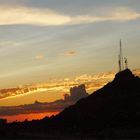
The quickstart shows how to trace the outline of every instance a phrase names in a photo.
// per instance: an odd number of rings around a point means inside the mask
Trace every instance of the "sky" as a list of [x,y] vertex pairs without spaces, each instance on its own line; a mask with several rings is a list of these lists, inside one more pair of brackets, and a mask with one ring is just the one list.
[[[139,27],[140,23],[140,0],[64,0],[0,0],[0,88],[10,88],[22,85],[33,85],[39,83],[43,83],[55,80],[55,83],[59,83],[63,79],[69,79],[72,77],[79,77],[84,74],[91,76],[101,73],[114,72],[118,72],[118,63],[119,43],[120,39],[122,40],[123,52],[124,56],[128,58],[128,66],[132,69],[140,69],[139,56],[140,52],[139,41],[140,31]],[[50,101],[60,98],[63,94],[58,92],[50,98],[50,93],[48,93]],[[33,95],[31,100],[27,103],[31,103],[35,99]],[[40,95],[38,94],[37,98],[42,99]],[[2,106],[7,105],[7,103],[3,102]]]
[[0,0],[0,62],[1,66],[0,73],[0,87],[2,88],[28,84],[45,81],[54,78],[68,77],[72,75],[89,74],[93,74],[101,72],[105,72],[114,70],[118,71],[117,61],[119,46],[119,40],[122,39],[124,53],[128,59],[130,68],[139,68],[140,64],[138,62],[140,50],[139,43],[139,38],[140,32],[139,28],[140,20],[140,10],[139,6],[140,2],[139,0],[86,0],[43,0]]

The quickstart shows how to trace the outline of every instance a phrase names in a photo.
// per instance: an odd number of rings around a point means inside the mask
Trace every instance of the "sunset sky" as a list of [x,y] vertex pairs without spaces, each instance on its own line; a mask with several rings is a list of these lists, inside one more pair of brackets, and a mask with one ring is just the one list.
[[[122,42],[124,55],[128,58],[129,68],[134,69],[139,69],[140,67],[139,59],[140,49],[140,1],[138,0],[0,0],[0,88],[7,88],[16,87],[20,85],[28,85],[48,82],[53,80],[58,83],[64,79],[67,81],[73,77],[75,78],[85,74],[92,77],[97,74],[101,73],[114,72],[118,72],[118,63],[119,41],[121,38]],[[30,101],[27,97],[22,96],[26,103],[30,103],[34,100],[48,101],[52,101],[61,97],[61,99],[64,91],[68,92],[68,89],[64,90],[55,90],[55,93],[49,91],[47,96],[47,92],[44,100],[44,94],[34,94],[30,95]],[[8,102],[2,99],[0,106],[13,105],[14,100],[10,99]],[[107,81],[111,80],[113,77],[107,77]],[[99,87],[107,83],[102,81],[102,83]],[[93,81],[94,77],[90,82]]]

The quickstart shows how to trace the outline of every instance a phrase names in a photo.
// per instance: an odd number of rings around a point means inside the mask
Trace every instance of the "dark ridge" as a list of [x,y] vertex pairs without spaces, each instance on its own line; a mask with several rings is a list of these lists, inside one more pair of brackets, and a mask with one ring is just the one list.
[[[51,120],[54,122],[62,127],[64,127],[68,126],[71,128],[76,127],[74,128],[78,128],[75,131],[79,130],[80,132],[83,131],[86,133],[94,134],[96,136],[100,136],[99,132],[103,133],[102,137],[106,137],[104,135],[111,135],[110,129],[114,129],[115,133],[118,133],[115,135],[110,137],[116,138],[121,138],[120,134],[119,134],[122,129],[124,129],[130,133],[130,135],[126,136],[126,134],[122,132],[122,134],[121,134],[123,138],[130,138],[134,133],[133,134],[134,129],[140,129],[140,79],[139,77],[135,77],[129,69],[124,70],[124,71],[117,73],[113,81],[109,83],[105,86],[99,90],[95,92],[86,98],[80,100],[74,105],[67,108]],[[138,136],[140,137],[140,132],[139,130]]]
[[123,83],[125,84],[125,82],[128,82],[126,81],[131,80],[135,78],[135,77],[132,72],[128,69],[125,70],[120,72],[115,75],[115,77],[114,82]]
[[120,72],[116,74],[115,79],[115,80],[119,80],[117,79],[122,80],[126,80],[131,79],[135,77],[132,72],[128,69],[125,70]]

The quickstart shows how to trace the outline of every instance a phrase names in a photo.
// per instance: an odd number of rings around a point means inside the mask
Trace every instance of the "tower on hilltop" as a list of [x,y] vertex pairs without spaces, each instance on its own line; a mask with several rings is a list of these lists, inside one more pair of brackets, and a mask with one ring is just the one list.
[[128,62],[127,58],[124,58],[123,56],[122,45],[122,41],[120,39],[120,47],[118,59],[119,71],[120,72],[124,70],[124,62],[125,64],[125,69],[129,68],[128,67]]

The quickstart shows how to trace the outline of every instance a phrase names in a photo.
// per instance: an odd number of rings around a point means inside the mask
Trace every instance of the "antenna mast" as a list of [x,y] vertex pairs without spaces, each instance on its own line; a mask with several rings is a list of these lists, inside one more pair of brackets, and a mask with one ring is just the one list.
[[127,58],[124,58],[125,62],[125,69],[129,68],[128,67],[128,62]]
[[[127,58],[125,58],[123,57],[122,44],[121,39],[120,41],[120,47],[118,60],[119,68],[119,72],[121,72],[123,70],[128,68],[128,62]],[[124,65],[125,65],[125,66],[124,67]]]
[[121,66],[123,71],[124,69],[124,63],[122,62],[124,62],[123,59],[123,58],[122,45],[121,39],[120,42],[120,50],[121,62]]
[[120,46],[119,59],[119,71],[125,70],[124,69],[123,56],[122,49],[122,43],[120,39]]
[[121,61],[120,57],[121,58],[119,53],[118,58],[119,70],[120,73],[122,70],[121,65]]

